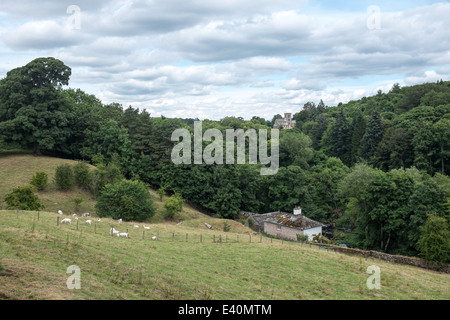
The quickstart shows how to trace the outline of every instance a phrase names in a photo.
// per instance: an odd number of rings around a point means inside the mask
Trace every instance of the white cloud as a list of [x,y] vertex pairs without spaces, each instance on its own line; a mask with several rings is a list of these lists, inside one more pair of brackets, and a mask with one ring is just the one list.
[[323,99],[326,104],[334,105],[374,93],[380,88],[384,93],[396,82],[410,84],[449,79],[450,61],[450,35],[447,27],[447,18],[450,14],[450,3],[441,3],[400,11],[390,11],[381,6],[381,30],[367,29],[367,12],[341,8],[332,3],[326,12],[313,2],[312,7],[320,9],[308,11],[305,1],[286,0],[212,1],[152,0],[76,1],[81,10],[81,30],[73,30],[67,23],[70,16],[65,12],[71,1],[19,1],[3,0],[0,4],[0,74],[40,56],[54,56],[73,68],[71,85],[96,95],[106,103],[113,102],[148,109],[154,115],[218,118],[230,115],[249,117],[257,115],[269,118],[278,113],[299,111],[305,102]]

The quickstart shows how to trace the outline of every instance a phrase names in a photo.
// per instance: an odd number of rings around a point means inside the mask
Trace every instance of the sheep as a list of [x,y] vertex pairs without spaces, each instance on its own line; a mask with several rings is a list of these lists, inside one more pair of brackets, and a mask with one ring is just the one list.
[[93,220],[86,220],[86,224],[87,224],[91,225],[92,221]]
[[82,217],[90,217],[90,213],[84,213],[83,212]]
[[144,225],[143,227],[145,227],[143,228],[149,230],[151,228],[149,227]]
[[75,213],[71,216],[76,217],[77,217],[77,214]]
[[73,218],[76,220],[78,220],[78,217]]
[[119,231],[112,227],[111,227],[110,231],[110,235],[116,234],[117,236],[119,233]]
[[139,226],[138,225],[134,225],[135,228],[139,228]]
[[66,218],[62,220],[61,219],[61,223],[66,223],[71,224],[71,219],[67,218]]
[[152,240],[156,240],[157,238],[158,237],[154,236],[153,235]]
[[119,224],[122,224],[122,218],[121,218],[118,220]]
[[101,222],[101,219],[100,218],[96,221]]
[[119,237],[123,237],[128,238],[128,233],[118,233],[117,236]]
[[63,214],[62,210],[58,210],[58,214],[62,215]]

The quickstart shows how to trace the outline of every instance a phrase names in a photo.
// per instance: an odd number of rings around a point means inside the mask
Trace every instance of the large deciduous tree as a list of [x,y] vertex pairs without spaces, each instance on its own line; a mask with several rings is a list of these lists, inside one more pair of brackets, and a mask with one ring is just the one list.
[[61,87],[68,84],[71,73],[71,69],[62,62],[54,58],[38,58],[24,66],[9,71],[6,77],[0,81],[0,132],[6,142],[15,142],[27,148],[33,147],[33,153],[39,155],[42,150],[54,150],[64,143],[69,133],[68,128],[70,113],[66,101],[61,93]]

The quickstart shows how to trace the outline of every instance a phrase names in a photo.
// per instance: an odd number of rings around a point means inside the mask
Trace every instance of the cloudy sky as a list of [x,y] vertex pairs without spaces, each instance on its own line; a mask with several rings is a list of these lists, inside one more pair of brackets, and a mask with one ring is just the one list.
[[95,95],[105,103],[117,102],[123,105],[147,109],[153,116],[180,117],[218,120],[226,116],[239,116],[248,119],[255,115],[270,119],[277,113],[300,111],[304,103],[311,101],[318,103],[321,98],[329,106],[375,94],[380,89],[386,92],[396,83],[407,85],[440,80],[450,80],[450,29],[448,25],[450,14],[450,3],[443,1],[419,0],[378,1],[272,0],[57,0],[0,0],[0,79],[10,70],[23,65],[38,57],[56,57],[72,68],[70,86]]

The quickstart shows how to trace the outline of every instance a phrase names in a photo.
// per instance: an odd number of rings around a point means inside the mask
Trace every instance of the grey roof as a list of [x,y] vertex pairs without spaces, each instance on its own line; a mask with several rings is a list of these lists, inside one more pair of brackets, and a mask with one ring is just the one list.
[[319,222],[301,215],[296,215],[288,213],[282,212],[277,212],[277,214],[273,214],[265,219],[264,222],[267,222],[280,225],[296,228],[303,230],[309,229],[317,227],[323,226],[323,224]]

